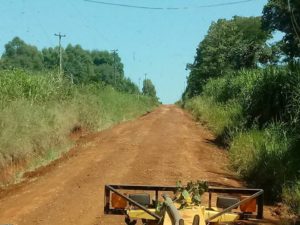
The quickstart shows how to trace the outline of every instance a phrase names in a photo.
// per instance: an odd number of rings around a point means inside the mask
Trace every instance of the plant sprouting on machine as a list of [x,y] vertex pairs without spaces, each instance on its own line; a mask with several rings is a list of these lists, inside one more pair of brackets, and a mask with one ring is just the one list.
[[186,186],[182,185],[182,184],[181,180],[176,183],[177,189],[175,193],[176,199],[175,197],[175,202],[179,203],[181,205],[180,208],[190,207],[190,206],[194,205],[199,206],[201,203],[201,197],[208,188],[208,185],[206,181],[201,181],[199,180],[195,182],[192,181],[188,182]]

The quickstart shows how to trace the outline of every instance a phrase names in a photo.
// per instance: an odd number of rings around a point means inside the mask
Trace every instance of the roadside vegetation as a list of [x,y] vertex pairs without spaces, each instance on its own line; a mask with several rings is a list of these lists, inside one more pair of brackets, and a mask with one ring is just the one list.
[[[198,46],[194,63],[188,65],[190,72],[187,87],[183,96],[183,106],[193,113],[195,117],[206,124],[216,135],[218,141],[228,148],[231,162],[231,168],[235,171],[253,187],[263,188],[269,201],[281,200],[289,206],[290,212],[300,216],[300,185],[300,138],[299,134],[300,122],[300,67],[299,63],[300,51],[300,41],[295,24],[300,24],[300,6],[298,1],[290,1],[290,9],[284,0],[269,0],[263,11],[263,17],[235,17],[230,20],[223,19],[213,23],[204,39]],[[274,31],[282,31],[285,35],[281,41],[270,44]]]
[[[135,118],[153,109],[158,103],[156,95],[150,95],[140,92],[138,87],[123,75],[123,66],[118,58],[118,65],[113,65],[113,55],[107,52],[91,52],[84,50],[77,46],[78,51],[85,52],[87,56],[95,54],[95,62],[88,65],[89,61],[78,61],[74,60],[74,64],[66,60],[65,64],[69,66],[68,71],[72,69],[78,73],[68,73],[58,74],[54,64],[58,62],[58,58],[50,61],[33,46],[28,45],[18,38],[14,38],[11,42],[6,45],[5,51],[1,58],[0,81],[0,187],[12,183],[19,182],[24,172],[46,164],[62,156],[74,144],[69,135],[82,131],[86,132],[99,131],[109,127],[117,123]],[[79,69],[88,67],[94,71],[89,73]],[[114,66],[118,67],[116,73],[113,72]],[[110,59],[110,62],[105,61],[105,58]],[[53,62],[53,68],[48,66]],[[78,57],[77,53],[71,57]],[[80,68],[74,69],[75,66]]]

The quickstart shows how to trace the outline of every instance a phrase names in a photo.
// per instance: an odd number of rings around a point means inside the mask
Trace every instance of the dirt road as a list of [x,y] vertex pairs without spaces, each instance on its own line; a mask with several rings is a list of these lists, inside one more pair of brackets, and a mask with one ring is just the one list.
[[117,220],[103,215],[103,187],[106,183],[174,185],[177,180],[186,181],[200,179],[211,181],[218,184],[232,186],[239,186],[238,181],[234,180],[226,169],[227,160],[225,152],[213,144],[213,137],[208,131],[192,120],[191,116],[175,106],[161,106],[156,110],[136,120],[124,123],[107,130],[81,138],[71,157],[51,168],[48,172],[33,178],[25,185],[0,199],[0,224],[29,225],[72,225],[76,224],[85,225],[103,224],[107,225],[122,224]]

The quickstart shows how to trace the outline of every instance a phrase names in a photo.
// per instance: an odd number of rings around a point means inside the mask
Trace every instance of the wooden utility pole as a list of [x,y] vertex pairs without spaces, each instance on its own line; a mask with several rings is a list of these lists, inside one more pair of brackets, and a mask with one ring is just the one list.
[[66,37],[66,35],[63,35],[59,32],[58,34],[54,34],[54,35],[59,37],[59,74],[62,78],[62,52],[61,41],[62,37]]
[[140,91],[142,89],[141,84],[141,77],[139,77],[139,84],[138,82],[139,86]]
[[[143,94],[144,96],[147,91],[147,87],[146,83],[147,77],[147,73],[144,74],[143,88]],[[145,90],[145,94],[144,92]]]
[[139,76],[138,89],[139,89],[138,96],[138,100],[140,97],[140,95],[142,91],[141,84],[141,79]]

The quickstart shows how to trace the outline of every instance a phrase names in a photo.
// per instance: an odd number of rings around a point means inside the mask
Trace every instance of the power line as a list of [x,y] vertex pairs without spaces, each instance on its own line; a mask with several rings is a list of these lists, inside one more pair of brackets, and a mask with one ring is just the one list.
[[246,0],[232,1],[224,3],[219,3],[203,5],[188,7],[150,7],[146,6],[138,5],[125,4],[108,2],[104,1],[92,0],[85,0],[83,1],[94,3],[105,5],[120,7],[132,8],[150,10],[184,10],[196,8],[203,8],[218,7],[232,5],[245,3],[253,1],[256,1],[254,0]]
[[[87,19],[85,15],[81,12],[76,5],[75,3],[74,5],[74,1],[70,1],[71,5],[74,9],[80,16],[83,20],[81,20],[82,24],[86,26],[85,27],[89,29],[93,29],[96,34],[97,32],[97,36],[100,36],[102,39],[103,40],[109,45],[111,44],[107,37],[106,37],[98,30],[98,26],[91,26],[87,25],[90,24]],[[95,35],[89,35],[93,37],[94,41],[95,42],[96,42]]]
[[193,7],[196,8],[204,8],[217,7],[226,6],[240,4],[254,1],[256,0],[241,0],[239,1],[234,1],[223,3],[219,3],[204,5]]
[[131,5],[127,4],[113,3],[101,1],[91,0],[86,0],[84,1],[95,3],[106,5],[115,6],[123,7],[132,8],[145,9],[158,10],[162,10],[165,8],[155,7],[149,7],[143,6]]

